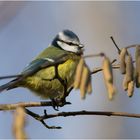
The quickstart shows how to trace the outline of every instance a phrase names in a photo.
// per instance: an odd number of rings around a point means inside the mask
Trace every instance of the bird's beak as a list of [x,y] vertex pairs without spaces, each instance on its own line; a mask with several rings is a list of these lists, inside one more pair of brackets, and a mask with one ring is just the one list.
[[79,44],[80,49],[81,48],[84,48],[84,45],[83,44]]
[[79,46],[82,52],[86,49],[84,49],[84,44],[80,44]]
[[81,56],[83,53],[84,49],[84,45],[83,44],[79,44],[79,52],[78,52]]

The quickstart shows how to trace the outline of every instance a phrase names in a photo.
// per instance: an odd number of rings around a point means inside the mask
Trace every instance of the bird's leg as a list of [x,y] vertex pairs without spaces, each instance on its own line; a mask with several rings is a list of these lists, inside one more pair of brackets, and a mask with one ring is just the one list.
[[73,90],[73,86],[71,87],[67,90],[67,97],[72,90]]
[[[66,98],[72,90],[74,88],[72,87],[67,90],[66,88],[66,91],[64,86],[64,94],[62,98],[60,100],[61,105],[59,106],[64,106],[66,102]],[[70,102],[70,104],[71,104],[71,103]]]
[[58,108],[59,104],[58,106],[58,100],[56,99],[52,99],[52,106],[54,110],[59,111]]
[[58,71],[58,66],[59,65],[55,66],[55,78],[57,78],[63,86],[64,88],[64,93],[63,97],[59,100],[59,106],[61,106],[65,105],[66,101],[66,99],[65,99],[68,94],[67,91],[67,80],[62,79],[59,74]]

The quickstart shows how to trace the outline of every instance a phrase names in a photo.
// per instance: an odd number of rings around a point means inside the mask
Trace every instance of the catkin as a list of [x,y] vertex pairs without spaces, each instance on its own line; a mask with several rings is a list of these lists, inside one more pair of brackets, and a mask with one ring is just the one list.
[[132,97],[134,92],[134,81],[130,81],[128,84],[127,96],[128,95],[130,97]]
[[86,92],[88,81],[90,77],[88,76],[90,76],[90,72],[87,66],[84,66],[83,68],[82,77],[80,85],[80,94],[82,99],[85,99]]
[[123,88],[126,92],[128,88],[128,83],[130,82],[127,76],[126,75],[125,73],[123,80]]
[[127,54],[127,49],[125,48],[124,47],[121,51],[119,56],[120,60],[120,70],[122,74],[125,74],[126,72],[126,67],[125,58]]
[[27,138],[25,131],[25,127],[24,129],[25,125],[25,120],[26,122],[25,117],[26,117],[25,110],[23,108],[19,107],[18,107],[15,112],[14,116],[13,127],[13,133],[16,139],[27,139]]
[[124,76],[123,83],[123,88],[125,91],[128,90],[128,85],[130,81],[133,81],[134,77],[134,68],[132,58],[130,54],[127,54],[125,60],[126,68],[126,72]]
[[105,56],[104,60],[103,61],[103,71],[105,82],[108,82],[113,83],[113,77],[112,70],[112,66],[108,57]]
[[105,56],[104,60],[103,61],[103,67],[102,65],[103,69],[103,74],[105,82],[106,87],[108,92],[108,96],[110,100],[112,99],[114,94],[115,94],[115,87],[113,85],[113,77],[112,66],[108,57]]
[[126,57],[126,80],[127,78],[128,82],[133,81],[134,75],[134,69],[133,62],[132,58],[130,54],[129,53]]
[[87,89],[87,93],[90,94],[92,93],[92,88],[91,77],[88,82]]
[[106,82],[107,91],[108,89],[108,96],[109,100],[112,100],[114,96],[114,95],[116,92],[116,90],[113,84],[108,82],[107,84]]
[[77,89],[80,87],[81,78],[83,69],[83,67],[85,63],[83,58],[81,58],[78,65],[77,65],[75,77],[74,84],[74,88]]
[[137,44],[135,53],[136,67],[135,75],[136,87],[139,88],[140,86],[140,45],[138,45]]

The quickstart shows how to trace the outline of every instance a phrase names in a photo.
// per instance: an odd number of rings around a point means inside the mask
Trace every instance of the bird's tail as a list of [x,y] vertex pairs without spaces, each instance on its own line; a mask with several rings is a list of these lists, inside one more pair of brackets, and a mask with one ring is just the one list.
[[0,92],[4,91],[5,90],[9,90],[14,88],[18,86],[17,85],[18,79],[17,78],[5,84],[0,86]]

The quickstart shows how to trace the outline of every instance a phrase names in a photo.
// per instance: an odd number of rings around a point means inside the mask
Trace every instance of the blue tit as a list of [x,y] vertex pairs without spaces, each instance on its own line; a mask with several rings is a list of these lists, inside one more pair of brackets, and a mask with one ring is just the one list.
[[64,30],[60,32],[59,32],[53,40],[52,43],[31,62],[25,68],[21,73],[20,76],[17,77],[13,80],[1,86],[0,87],[0,93],[4,90],[9,90],[14,88],[21,87],[27,88],[40,97],[46,99],[60,99],[65,97],[67,93],[68,92],[69,92],[73,85],[76,67],[80,59],[83,54],[83,49],[84,45],[80,43],[80,41],[77,35],[73,32],[69,30]]

